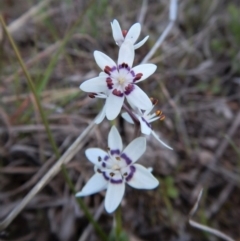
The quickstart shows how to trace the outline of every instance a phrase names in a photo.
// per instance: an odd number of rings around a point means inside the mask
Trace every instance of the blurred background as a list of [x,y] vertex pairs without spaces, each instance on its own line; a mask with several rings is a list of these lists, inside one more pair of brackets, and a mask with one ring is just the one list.
[[[149,96],[159,99],[157,109],[161,109],[167,118],[163,121],[154,123],[153,128],[175,151],[171,151],[163,147],[152,137],[148,137],[147,150],[139,162],[148,167],[153,167],[153,173],[159,180],[161,184],[156,190],[144,191],[128,188],[123,203],[123,226],[132,241],[157,240],[186,241],[221,240],[188,225],[188,215],[196,200],[202,186],[204,190],[199,208],[194,217],[197,222],[222,231],[236,240],[240,240],[240,147],[240,0],[179,0],[178,18],[171,32],[149,62],[157,64],[158,68],[154,75],[139,85]],[[112,37],[110,22],[116,18],[123,29],[129,29],[136,21],[142,24],[141,40],[146,34],[150,36],[146,44],[137,50],[134,65],[138,65],[149,51],[168,24],[169,0],[148,1],[106,0],[93,1],[79,0],[0,0],[0,10],[36,88],[54,139],[61,155],[68,148],[93,119],[102,107],[104,102],[90,98],[80,90],[79,86],[83,81],[98,75],[100,70],[93,59],[93,51],[98,49],[117,61],[118,48]],[[57,160],[46,133],[34,96],[28,87],[27,80],[18,61],[15,53],[0,24],[0,220],[4,220],[12,209],[18,205],[23,198]],[[4,231],[0,231],[0,240],[29,241],[38,241],[99,240],[94,230],[86,231],[89,223],[78,206],[61,173],[59,173],[32,199],[26,207]],[[84,146],[66,166],[69,175],[75,186],[76,190],[80,190],[84,184],[93,174],[93,166],[85,157],[84,150],[89,147],[106,148],[110,123],[106,120],[84,139]],[[93,214],[98,214],[99,225],[107,232],[111,231],[112,224],[112,215],[107,214],[102,205],[105,196],[101,193],[83,199]],[[125,145],[133,138],[133,127],[119,119],[117,125],[122,134]]]

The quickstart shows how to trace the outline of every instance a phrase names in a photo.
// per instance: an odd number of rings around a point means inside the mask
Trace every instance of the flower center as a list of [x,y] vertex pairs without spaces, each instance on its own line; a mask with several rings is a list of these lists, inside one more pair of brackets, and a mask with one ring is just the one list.
[[117,79],[119,84],[121,85],[125,85],[124,84],[126,80],[124,77],[119,76]]
[[119,171],[121,170],[121,166],[120,168],[119,165],[115,164],[111,167],[112,170]]

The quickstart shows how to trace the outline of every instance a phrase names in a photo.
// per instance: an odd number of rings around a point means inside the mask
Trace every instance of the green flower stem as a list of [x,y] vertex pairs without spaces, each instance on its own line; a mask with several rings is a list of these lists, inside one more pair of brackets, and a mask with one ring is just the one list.
[[[12,37],[9,33],[7,29],[6,25],[3,19],[2,15],[0,15],[0,21],[7,36],[13,48],[19,62],[22,68],[27,80],[28,85],[30,89],[33,94],[38,108],[40,113],[40,115],[46,130],[48,138],[55,154],[57,158],[60,158],[60,154],[54,139],[50,130],[48,122],[43,109],[40,102],[40,99],[34,85],[32,80],[22,59],[17,47]],[[82,200],[78,199],[77,200],[80,207],[84,212],[89,221],[90,221],[101,238],[101,240],[107,240],[107,237],[86,207]],[[62,172],[66,181],[69,186],[70,190],[75,194],[75,189],[73,184],[70,179],[65,166],[63,164],[62,167]]]
[[122,232],[122,223],[121,210],[121,206],[119,206],[116,211],[115,214],[115,220],[116,224],[115,228],[115,232],[117,240],[118,241],[120,238],[120,236]]

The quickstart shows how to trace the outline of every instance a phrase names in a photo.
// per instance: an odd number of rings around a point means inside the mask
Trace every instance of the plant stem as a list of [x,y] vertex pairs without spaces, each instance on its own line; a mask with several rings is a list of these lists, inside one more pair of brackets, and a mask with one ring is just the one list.
[[122,225],[121,210],[121,206],[119,206],[116,211],[115,214],[115,219],[116,225],[115,230],[117,241],[120,239],[120,236],[122,232]]
[[[27,80],[28,85],[35,99],[39,112],[47,133],[48,138],[55,154],[58,159],[60,158],[60,154],[54,139],[50,130],[48,122],[43,109],[40,102],[40,99],[34,85],[32,80],[29,74],[16,45],[12,37],[8,31],[7,27],[1,14],[0,17],[0,21],[13,49],[22,68]],[[99,236],[101,237],[101,240],[107,241],[107,237],[96,221],[95,221],[93,217],[82,200],[78,199],[77,200],[77,201],[80,207],[84,212],[84,213],[90,222],[91,222]],[[65,179],[70,189],[73,193],[74,195],[76,192],[74,186],[67,172],[66,168],[63,164],[61,168],[61,169]]]

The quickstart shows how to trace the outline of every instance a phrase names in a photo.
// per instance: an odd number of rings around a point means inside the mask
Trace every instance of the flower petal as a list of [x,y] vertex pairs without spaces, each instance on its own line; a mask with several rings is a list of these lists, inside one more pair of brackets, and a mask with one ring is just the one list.
[[164,146],[169,149],[173,150],[173,148],[172,148],[162,141],[154,131],[152,131],[153,136]]
[[146,148],[146,138],[144,137],[139,137],[135,139],[124,149],[123,153],[127,155],[127,156],[132,162],[133,163],[137,161],[142,155],[145,152]]
[[104,179],[103,175],[98,173],[95,173],[89,180],[83,188],[81,192],[76,193],[76,197],[80,197],[90,195],[101,191],[107,188],[107,186],[108,182]]
[[135,173],[134,173],[132,178],[128,181],[126,182],[132,187],[138,189],[152,189],[156,188],[159,184],[159,181],[153,176],[149,170],[141,165],[137,164],[133,164],[136,169]]
[[132,104],[138,108],[144,110],[150,109],[152,107],[152,103],[150,99],[146,94],[146,93],[141,90],[137,85],[134,85],[134,89],[133,90],[130,94],[126,95],[128,102]]
[[122,118],[128,122],[129,123],[134,124],[134,123],[130,115],[126,112],[125,112],[121,114]]
[[106,115],[106,105],[105,103],[101,111],[97,117],[96,116],[95,122],[96,124],[100,124],[102,122]]
[[124,101],[124,96],[120,97],[115,95],[111,93],[110,94],[106,101],[106,116],[108,120],[112,120],[116,118],[120,112]]
[[104,159],[105,156],[108,156],[108,153],[99,148],[90,148],[85,151],[85,154],[89,161],[95,165],[100,166],[101,166],[99,162],[99,156],[102,159]]
[[114,126],[113,125],[109,133],[108,138],[108,147],[112,150],[119,150],[121,152],[123,147],[122,146],[122,140],[120,135],[116,127]]
[[149,36],[146,36],[145,38],[136,44],[135,43],[134,48],[135,50],[139,48],[148,40]]
[[109,182],[107,189],[107,191],[105,199],[105,206],[106,210],[108,213],[112,213],[118,207],[122,200],[125,190],[125,182],[123,182],[119,184],[117,184]]
[[118,60],[118,65],[125,63],[131,68],[134,60],[134,57],[135,53],[133,45],[129,40],[125,40],[121,46],[119,51]]
[[106,92],[108,89],[106,82],[106,77],[104,76],[100,76],[87,80],[81,84],[79,88],[84,91],[87,92]]
[[131,26],[131,27],[127,33],[126,38],[125,36],[125,41],[128,40],[132,42],[132,44],[134,44],[138,38],[140,34],[141,30],[141,26],[140,23],[135,23],[135,24]]
[[109,57],[105,54],[99,51],[94,51],[94,57],[96,62],[101,69],[104,70],[106,66],[108,66],[112,68],[112,67],[116,66],[116,63]]
[[139,116],[137,116],[140,123],[141,128],[141,132],[146,135],[150,135],[152,131],[152,130],[149,124],[143,117]]
[[156,71],[157,67],[156,65],[152,64],[143,64],[139,65],[131,69],[135,72],[133,73],[137,74],[139,73],[143,74],[141,78],[137,81],[134,83],[137,83],[144,80],[154,73]]
[[121,28],[118,21],[115,18],[112,23],[111,21],[111,25],[113,37],[117,45],[121,46],[122,42],[123,44],[124,39]]

